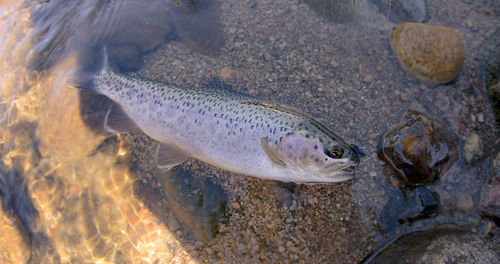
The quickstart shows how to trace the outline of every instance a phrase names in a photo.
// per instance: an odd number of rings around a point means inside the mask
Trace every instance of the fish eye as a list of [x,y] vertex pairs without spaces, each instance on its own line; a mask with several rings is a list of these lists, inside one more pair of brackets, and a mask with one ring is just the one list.
[[325,154],[329,157],[335,159],[341,158],[343,153],[344,153],[343,149],[337,146],[334,146],[331,150],[327,149],[325,150]]

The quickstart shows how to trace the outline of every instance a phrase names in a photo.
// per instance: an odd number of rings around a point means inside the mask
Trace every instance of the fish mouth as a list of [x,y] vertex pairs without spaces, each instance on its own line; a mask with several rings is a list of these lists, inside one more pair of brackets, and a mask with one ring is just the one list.
[[320,171],[325,174],[340,174],[338,173],[347,174],[352,174],[354,170],[354,169],[358,163],[354,162],[350,160],[339,160],[339,162],[326,165]]

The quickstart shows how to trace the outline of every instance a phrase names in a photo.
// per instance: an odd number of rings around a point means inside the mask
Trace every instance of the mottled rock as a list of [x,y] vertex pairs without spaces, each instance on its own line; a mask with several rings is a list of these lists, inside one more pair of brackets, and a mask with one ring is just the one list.
[[3,201],[0,196],[0,263],[26,263],[29,259],[31,255],[31,246],[28,238],[20,221],[13,213],[11,209],[3,204]]
[[452,131],[448,130],[444,124],[425,114],[416,111],[410,110],[403,116],[403,122],[392,127],[382,138],[382,146],[379,152],[380,158],[386,162],[402,179],[406,183],[411,185],[420,184],[427,184],[432,182],[447,171],[447,170],[458,158],[458,138]]
[[479,135],[475,133],[471,133],[466,139],[464,147],[464,152],[463,154],[466,161],[466,162],[470,162],[475,159],[479,158],[482,155],[483,151],[482,141]]
[[427,8],[427,2],[424,0],[371,0],[387,18],[391,21],[395,23],[414,22],[424,22],[428,20],[429,16]]
[[479,235],[471,232],[461,227],[453,225],[442,225],[425,230],[413,232],[402,236],[379,252],[376,252],[374,257],[369,258],[371,264],[380,263],[444,263],[499,263],[499,256],[495,251],[493,245]]
[[459,34],[453,29],[441,26],[428,25],[420,23],[414,23],[410,22],[399,25],[391,34],[391,40],[392,48],[396,54],[400,65],[408,72],[424,83],[435,85],[447,83],[457,76],[465,57],[465,53],[464,44]]
[[491,218],[495,221],[497,225],[500,225],[500,184],[489,184],[485,186],[483,192],[481,206],[481,214],[486,217]]

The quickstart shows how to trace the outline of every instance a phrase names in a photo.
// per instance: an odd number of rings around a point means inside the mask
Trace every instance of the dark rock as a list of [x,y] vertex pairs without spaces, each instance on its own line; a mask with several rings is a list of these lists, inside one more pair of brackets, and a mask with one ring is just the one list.
[[479,235],[458,226],[452,225],[442,225],[421,231],[417,231],[400,237],[391,244],[369,257],[365,263],[369,263],[373,264],[378,263],[456,263],[499,263],[499,256],[495,251],[493,245]]
[[427,8],[427,2],[423,0],[371,0],[387,18],[391,21],[395,23],[414,22],[425,22],[429,20],[429,16]]
[[482,66],[485,85],[488,90],[488,94],[490,102],[494,112],[497,123],[500,123],[500,29],[492,34],[484,43],[482,48],[483,54],[483,64]]
[[174,213],[175,217],[186,229],[190,233],[196,238],[205,244],[212,240],[218,233],[220,224],[228,222],[227,207],[227,196],[222,188],[218,185],[212,182],[208,177],[202,176],[196,176],[193,172],[186,170],[179,166],[177,169],[167,172],[164,175],[160,175],[160,179],[169,209]]
[[382,137],[382,146],[379,152],[379,156],[383,160],[401,177],[404,182],[411,185],[424,184],[428,184],[437,179],[447,171],[458,158],[458,138],[453,132],[448,130],[442,123],[425,114],[416,111],[410,110],[404,116],[402,123],[394,126]]
[[[171,5],[168,1],[152,0],[147,1],[147,4],[141,1],[128,0],[120,2],[110,2],[107,7],[102,9],[102,12],[109,12],[96,16],[104,21],[101,21],[102,25],[110,25],[114,26],[104,33],[110,34],[111,42],[122,45],[130,45],[134,46],[141,52],[150,51],[166,40],[167,36],[174,31],[172,26],[169,22],[168,11]],[[137,10],[141,10],[139,13]]]
[[391,233],[400,225],[412,224],[415,221],[422,219],[430,218],[436,216],[439,210],[439,199],[436,193],[432,193],[427,187],[417,187],[408,193],[406,196],[402,193],[398,191],[391,196],[379,217],[379,220],[382,230],[387,233]]
[[136,47],[131,45],[122,45],[116,47],[109,51],[110,60],[118,67],[121,72],[126,72],[137,71],[142,65],[141,57]]
[[481,214],[486,217],[491,218],[496,222],[496,224],[500,226],[500,184],[489,184],[485,186],[483,192],[481,206]]
[[166,40],[174,31],[168,12],[173,4],[168,1],[156,0],[140,1],[136,0],[114,1],[75,1],[53,0],[40,5],[38,9],[33,12],[32,19],[34,25],[33,36],[37,39],[30,65],[32,69],[42,70],[52,66],[66,56],[75,51],[79,52],[86,51],[95,47],[106,45],[113,47],[126,45],[133,46],[140,52],[150,51]]
[[182,0],[178,5],[174,5],[169,13],[177,35],[186,46],[205,55],[218,55],[225,44],[225,38],[223,29],[223,25],[220,21],[220,9],[216,0]]
[[339,0],[335,1],[321,0],[303,0],[303,2],[307,4],[318,14],[324,16],[333,21],[341,23],[353,21],[357,16],[359,8],[359,1],[353,0]]

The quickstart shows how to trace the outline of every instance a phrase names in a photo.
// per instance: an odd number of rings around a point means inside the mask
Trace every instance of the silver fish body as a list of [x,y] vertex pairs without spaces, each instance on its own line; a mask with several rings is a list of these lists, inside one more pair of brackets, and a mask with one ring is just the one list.
[[310,117],[285,106],[257,100],[251,97],[224,89],[179,87],[171,84],[154,82],[116,73],[106,67],[95,75],[90,84],[86,88],[106,96],[122,107],[123,111],[143,132],[161,143],[158,155],[158,165],[165,164],[169,167],[175,166],[190,156],[212,165],[231,171],[261,178],[292,182],[304,182],[309,183],[342,181],[352,178],[352,173],[346,172],[346,168],[356,166],[360,161],[355,151],[339,137],[326,127]]

